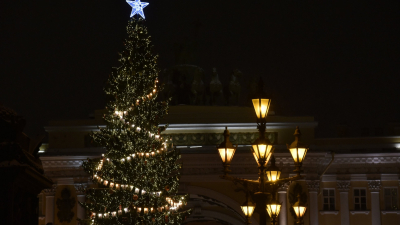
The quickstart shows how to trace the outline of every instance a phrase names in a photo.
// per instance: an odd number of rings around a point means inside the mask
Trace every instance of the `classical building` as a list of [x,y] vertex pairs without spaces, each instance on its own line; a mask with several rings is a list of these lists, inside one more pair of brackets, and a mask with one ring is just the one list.
[[[283,204],[278,220],[280,225],[291,225],[295,222],[291,209],[297,194],[307,195],[307,210],[304,220],[305,225],[333,225],[342,224],[385,225],[400,224],[399,194],[400,158],[400,136],[359,137],[355,138],[330,138],[318,139],[313,136],[317,123],[313,117],[286,117],[269,114],[267,121],[267,134],[275,147],[276,164],[282,169],[282,177],[288,177],[294,174],[294,162],[286,146],[294,140],[293,134],[297,125],[301,129],[303,142],[311,145],[303,164],[305,179],[281,185],[278,191],[279,200]],[[221,160],[215,146],[223,141],[223,129],[228,126],[231,141],[238,146],[231,165],[232,176],[250,179],[258,179],[257,164],[250,150],[250,143],[258,137],[253,108],[248,107],[216,106],[172,106],[163,123],[169,123],[169,128],[162,134],[172,139],[174,146],[180,149],[183,163],[180,192],[190,194],[190,200],[187,206],[194,209],[192,215],[184,223],[188,225],[207,224],[245,224],[245,217],[239,207],[246,200],[242,187],[220,178],[223,169]],[[103,111],[99,110],[92,119],[77,121],[53,121],[45,128],[49,135],[49,142],[41,147],[41,158],[46,176],[52,179],[55,183],[52,189],[47,189],[40,194],[40,211],[39,224],[77,224],[76,218],[86,217],[85,211],[76,202],[86,200],[83,191],[84,187],[91,185],[91,180],[81,167],[83,159],[99,157],[106,150],[93,145],[88,135],[98,130],[98,126],[104,126],[102,119]],[[252,218],[252,224],[258,224],[258,216],[256,212]]]

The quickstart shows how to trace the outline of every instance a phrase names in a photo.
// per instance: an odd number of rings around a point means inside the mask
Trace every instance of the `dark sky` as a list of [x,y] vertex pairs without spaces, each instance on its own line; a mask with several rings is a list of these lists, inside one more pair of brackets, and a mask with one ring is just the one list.
[[[319,123],[316,135],[320,137],[334,136],[332,131],[335,124],[348,124],[356,134],[361,127],[382,127],[388,122],[399,121],[400,110],[399,59],[399,1],[282,1],[239,1],[179,0],[147,0],[150,4],[144,10],[155,49],[160,55],[160,68],[166,68],[174,65],[174,46],[186,40],[197,41],[197,47],[195,64],[203,68],[209,75],[215,66],[222,80],[226,80],[233,69],[239,68],[247,78],[263,76],[267,91],[272,97],[279,115],[314,116]],[[30,1],[1,0],[0,7],[0,102],[27,118],[27,132],[31,135],[39,134],[50,120],[85,119],[96,109],[102,109],[105,104],[102,88],[113,66],[117,66],[117,53],[123,49],[122,41],[126,36],[125,28],[132,8],[123,0],[78,0],[60,1],[48,0]],[[195,24],[201,25],[195,38]]]

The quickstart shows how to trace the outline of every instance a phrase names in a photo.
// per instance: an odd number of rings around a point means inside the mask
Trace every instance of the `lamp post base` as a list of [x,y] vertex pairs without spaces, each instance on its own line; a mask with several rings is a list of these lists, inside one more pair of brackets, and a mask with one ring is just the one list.
[[266,207],[268,196],[266,193],[258,192],[259,193],[255,193],[256,198],[254,199],[256,203],[256,207],[255,211],[259,214],[259,217],[260,225],[267,225],[267,216]]

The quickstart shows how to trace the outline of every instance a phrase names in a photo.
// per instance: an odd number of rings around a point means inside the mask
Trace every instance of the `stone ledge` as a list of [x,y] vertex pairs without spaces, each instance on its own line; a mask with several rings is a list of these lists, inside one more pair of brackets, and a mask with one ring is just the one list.
[[353,215],[358,214],[362,214],[367,215],[371,212],[368,210],[363,210],[365,211],[357,210],[353,210],[355,211],[351,211],[349,212]]
[[389,214],[395,214],[400,215],[400,210],[384,210],[386,211],[382,211],[380,212],[384,215]]
[[339,211],[319,211],[321,215],[338,215]]

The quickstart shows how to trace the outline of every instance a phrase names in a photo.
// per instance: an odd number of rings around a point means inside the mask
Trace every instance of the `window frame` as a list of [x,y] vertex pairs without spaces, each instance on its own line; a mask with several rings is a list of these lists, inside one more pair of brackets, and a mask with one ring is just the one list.
[[[399,205],[399,192],[398,187],[393,186],[389,186],[387,187],[383,187],[383,192],[384,206],[386,211],[391,211],[391,210],[393,211],[400,210]],[[396,200],[396,203],[397,209],[390,209],[386,208],[386,199],[385,190],[388,189],[396,189],[396,194],[397,192],[396,198],[397,196]],[[393,202],[390,203],[392,203],[391,206],[393,206]]]
[[[354,211],[364,211],[368,210],[367,207],[367,191],[366,187],[354,187],[353,190],[353,207]],[[365,197],[365,204],[365,208],[362,208],[362,206],[364,203],[362,203],[361,199],[363,198],[361,197]],[[365,191],[365,195],[366,196],[361,196],[361,190],[363,190]],[[355,190],[359,190],[359,196],[356,196],[355,194]],[[360,199],[358,203],[356,203],[356,198]],[[356,209],[356,205],[359,205],[359,209]]]
[[[322,207],[323,211],[335,211],[336,209],[336,189],[334,188],[323,188],[322,191]],[[333,198],[333,209],[330,208],[331,204],[330,198]],[[327,190],[328,192],[328,196],[324,196],[324,190]],[[333,196],[331,196],[329,195],[329,191],[330,191],[333,190]],[[328,203],[325,203],[325,199],[328,199]],[[328,205],[328,209],[325,209],[325,205]]]

